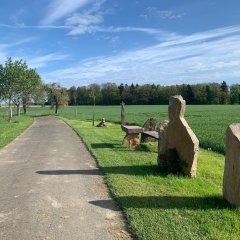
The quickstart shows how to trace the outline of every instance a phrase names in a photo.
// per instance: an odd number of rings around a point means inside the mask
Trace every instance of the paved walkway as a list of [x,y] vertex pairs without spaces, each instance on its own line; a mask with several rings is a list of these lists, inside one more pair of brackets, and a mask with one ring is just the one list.
[[[81,141],[72,129],[63,122],[53,117],[38,117],[32,126],[23,134],[10,144],[0,151],[0,240],[16,240],[79,240],[83,239],[86,240],[97,239],[101,240],[116,239],[129,239],[121,213],[111,199],[109,195],[100,171],[96,167],[95,162]],[[101,203],[101,199],[105,204],[94,204],[94,202]]]

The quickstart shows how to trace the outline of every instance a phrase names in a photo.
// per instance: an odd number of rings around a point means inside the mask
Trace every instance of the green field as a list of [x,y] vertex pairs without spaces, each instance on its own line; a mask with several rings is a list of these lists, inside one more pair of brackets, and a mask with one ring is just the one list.
[[[194,131],[200,141],[200,146],[206,149],[210,149],[217,152],[224,153],[225,132],[228,124],[240,122],[240,105],[195,105],[193,106],[187,106],[186,113],[186,118],[190,126]],[[146,120],[151,117],[155,117],[159,123],[164,120],[168,119],[167,112],[167,106],[147,105],[140,106],[139,104],[135,106],[126,106],[126,120],[128,124],[132,124],[143,125]],[[120,106],[96,106],[95,111],[95,115],[98,122],[102,118],[104,118],[109,122],[120,123]],[[69,107],[59,111],[59,115],[71,119],[76,119],[75,111],[77,108],[77,119],[82,120],[88,120],[92,119],[92,106],[80,106],[78,107]],[[31,108],[29,112],[30,115],[49,114],[54,112],[46,107],[44,108]]]

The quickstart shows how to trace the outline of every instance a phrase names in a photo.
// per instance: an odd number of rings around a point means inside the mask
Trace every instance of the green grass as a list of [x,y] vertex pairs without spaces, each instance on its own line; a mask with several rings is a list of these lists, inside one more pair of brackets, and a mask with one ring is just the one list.
[[[210,148],[214,151],[224,153],[225,151],[224,145],[225,139],[225,134],[228,124],[240,122],[240,105],[207,105],[201,106],[197,106],[187,106],[186,114],[186,118],[190,126],[194,131],[200,142],[200,146],[206,149]],[[132,124],[143,125],[146,120],[151,117],[156,117],[158,124],[164,120],[168,119],[167,110],[167,106],[158,106],[154,105],[146,106],[138,106],[126,106],[126,116],[127,124]],[[120,106],[97,106],[95,111],[96,119],[99,121],[102,117],[111,122],[120,123]],[[77,119],[82,120],[90,120],[92,117],[92,106],[82,106],[77,108]],[[76,119],[74,107],[69,107],[62,110],[59,115],[71,119]]]
[[19,135],[27,128],[32,124],[33,120],[33,119],[28,116],[24,116],[16,117],[16,115],[13,119],[13,120],[10,124],[4,117],[0,118],[0,149],[9,143],[13,140]]
[[[211,148],[211,150],[221,153],[225,152],[224,146],[226,129],[229,124],[240,122],[240,105],[194,105],[190,106],[187,106],[186,113],[186,118],[190,126],[194,131],[200,142],[200,146],[206,149]],[[168,119],[167,112],[167,106],[151,105],[135,105],[133,106],[126,106],[126,116],[127,124],[132,124],[143,125],[146,120],[151,117],[156,117],[158,124],[164,120]],[[73,107],[68,107],[60,110],[58,115],[69,119],[88,120],[92,119],[92,106],[78,106],[77,108]],[[96,122],[100,121],[101,118],[104,118],[108,121],[116,123],[120,123],[120,106],[96,106],[95,110]],[[32,107],[28,109],[28,115],[32,116],[47,115],[54,114],[54,110],[52,110],[48,107]],[[6,115],[6,109],[0,107],[0,118]],[[75,114],[75,109],[77,109],[77,117]]]
[[[157,166],[157,143],[143,144],[139,150],[133,150],[125,147],[121,144],[124,134],[120,129],[120,125],[114,124],[108,128],[104,129],[91,126],[91,122],[87,122],[65,119],[80,135],[95,158],[105,175],[109,186],[114,197],[124,211],[131,228],[137,235],[139,239],[149,240],[162,239],[239,239],[240,233],[240,209],[231,208],[222,198],[222,183],[224,163],[224,156],[213,152],[201,149],[198,164],[197,178],[192,179],[179,175],[168,175],[160,172]],[[102,201],[100,200],[92,203],[101,206]]]

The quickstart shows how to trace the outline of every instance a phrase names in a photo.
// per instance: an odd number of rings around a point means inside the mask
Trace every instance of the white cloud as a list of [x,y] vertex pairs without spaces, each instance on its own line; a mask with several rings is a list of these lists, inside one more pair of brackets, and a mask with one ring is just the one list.
[[64,0],[51,0],[51,2],[49,6],[48,7],[47,15],[43,21],[41,22],[44,24],[51,24],[56,21],[74,12],[80,8],[84,7],[88,4],[92,2],[94,0],[72,0],[68,1]]
[[41,68],[46,66],[51,62],[59,61],[64,60],[68,58],[68,56],[63,54],[51,53],[52,54],[48,54],[40,56],[33,57],[29,58],[30,57],[25,58],[28,64],[31,68]]
[[178,13],[171,10],[160,10],[154,7],[148,7],[147,9],[146,7],[145,13],[140,16],[147,20],[148,19],[153,18],[170,19],[178,19],[182,18],[185,14],[186,13]]
[[233,26],[195,34],[188,36],[179,36],[172,40],[168,40],[153,46],[135,51],[129,51],[109,57],[102,57],[83,60],[76,66],[60,70],[45,74],[44,78],[48,81],[58,81],[67,86],[74,84],[79,85],[83,84],[87,85],[94,82],[99,83],[109,81],[120,83],[147,83],[170,84],[206,82],[240,79],[240,26]]

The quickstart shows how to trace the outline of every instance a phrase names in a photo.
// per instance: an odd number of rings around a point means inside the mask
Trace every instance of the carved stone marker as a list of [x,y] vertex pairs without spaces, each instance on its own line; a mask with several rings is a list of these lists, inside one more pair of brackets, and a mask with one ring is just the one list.
[[156,141],[157,139],[153,137],[148,134],[143,133],[146,132],[148,132],[153,134],[158,135],[158,132],[156,132],[156,127],[157,121],[156,119],[151,117],[152,118],[150,118],[144,123],[143,128],[143,132],[141,136],[141,142],[149,142]]
[[107,127],[107,126],[105,122],[105,118],[102,118],[101,122],[96,126],[99,127]]
[[158,164],[163,170],[175,173],[179,171],[190,177],[196,176],[197,168],[197,161],[199,149],[199,142],[196,136],[192,130],[189,126],[184,117],[186,104],[184,99],[179,95],[170,98],[168,112],[169,110],[169,121],[164,121],[161,125],[159,131],[159,136],[158,159]]
[[232,124],[227,128],[226,139],[226,146],[225,167],[224,171],[223,188],[223,196],[228,202],[234,206],[239,207],[240,205],[240,124]]
[[122,127],[124,125],[126,125],[125,118],[125,108],[124,107],[125,105],[123,101],[121,104],[121,123]]

